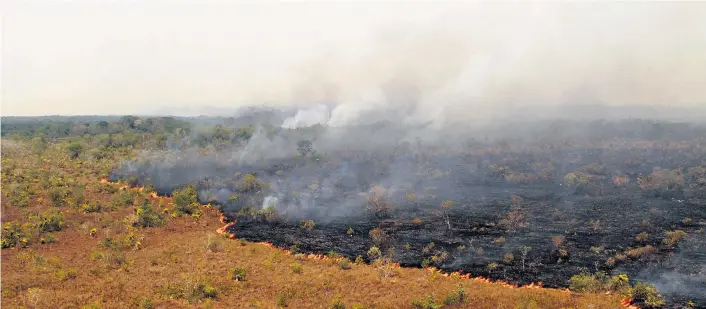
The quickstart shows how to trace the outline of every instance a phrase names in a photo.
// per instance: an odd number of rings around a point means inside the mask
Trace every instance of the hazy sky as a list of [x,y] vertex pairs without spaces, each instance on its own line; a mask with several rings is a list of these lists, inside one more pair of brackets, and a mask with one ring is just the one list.
[[428,114],[517,106],[523,104],[558,104],[587,103],[698,106],[706,104],[706,2],[543,2],[537,3],[360,1],[240,2],[188,1],[2,1],[2,115],[151,113],[157,111],[268,104],[335,102],[353,109],[388,107],[405,100],[415,102],[419,113]]

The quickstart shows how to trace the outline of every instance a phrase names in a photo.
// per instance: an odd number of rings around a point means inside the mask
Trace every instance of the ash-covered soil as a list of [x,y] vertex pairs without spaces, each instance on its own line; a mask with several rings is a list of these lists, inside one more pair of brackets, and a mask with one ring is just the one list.
[[229,230],[241,239],[271,242],[278,246],[306,252],[326,253],[332,251],[353,259],[359,256],[367,260],[369,250],[374,246],[405,266],[435,266],[447,271],[459,271],[520,284],[540,282],[549,287],[568,287],[571,276],[584,272],[626,273],[632,279],[653,283],[667,298],[669,307],[693,301],[699,306],[706,306],[706,160],[702,128],[641,126],[616,129],[617,124],[605,124],[600,129],[571,137],[544,139],[542,134],[531,140],[493,140],[471,139],[450,143],[428,143],[418,140],[402,139],[385,144],[391,137],[379,138],[386,128],[377,128],[354,143],[336,144],[349,135],[334,133],[285,131],[270,135],[262,146],[251,141],[228,150],[194,155],[186,151],[171,151],[125,164],[111,176],[151,185],[164,194],[188,183],[197,186],[200,201],[217,204],[230,219],[238,221]]

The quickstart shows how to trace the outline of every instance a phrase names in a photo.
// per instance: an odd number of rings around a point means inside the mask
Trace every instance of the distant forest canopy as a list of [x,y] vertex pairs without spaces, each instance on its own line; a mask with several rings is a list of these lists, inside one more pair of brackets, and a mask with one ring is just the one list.
[[[264,109],[249,112],[236,117],[201,116],[197,117],[119,116],[56,116],[20,117],[10,116],[1,118],[1,133],[3,137],[13,136],[19,138],[40,137],[46,139],[54,139],[70,137],[94,136],[101,140],[110,140],[118,146],[134,145],[143,139],[158,140],[162,141],[188,138],[188,144],[202,146],[213,143],[236,142],[247,141],[258,129],[262,128],[271,135],[283,131],[297,131],[311,137],[311,131],[323,131],[326,125],[316,125],[307,128],[287,129],[281,127],[285,119],[292,116],[293,112]],[[487,138],[501,139],[576,138],[608,139],[613,138],[636,138],[652,140],[665,138],[676,139],[697,139],[706,136],[706,122],[681,122],[636,118],[613,120],[598,119],[592,120],[569,120],[560,118],[549,120],[525,120],[519,118],[515,121],[497,121],[491,124],[471,129],[449,126],[445,128],[436,128],[437,133],[468,140]],[[348,129],[387,130],[404,131],[409,129],[432,131],[423,127],[411,127],[386,121],[352,125]],[[166,147],[165,143],[156,143],[159,148]]]

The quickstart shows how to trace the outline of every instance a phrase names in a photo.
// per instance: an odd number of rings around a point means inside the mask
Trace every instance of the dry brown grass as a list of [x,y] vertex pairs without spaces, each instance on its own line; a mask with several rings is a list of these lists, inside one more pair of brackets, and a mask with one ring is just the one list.
[[[223,252],[213,252],[205,249],[204,245],[209,237],[220,225],[217,212],[207,210],[199,220],[189,217],[172,219],[165,227],[141,229],[145,236],[142,249],[122,251],[129,266],[118,268],[107,266],[103,260],[91,261],[91,252],[100,252],[108,256],[111,251],[98,245],[98,240],[110,227],[110,218],[118,218],[123,214],[118,211],[87,220],[99,228],[98,237],[92,237],[76,224],[58,233],[59,243],[48,245],[35,245],[28,249],[9,249],[2,252],[3,305],[45,308],[75,308],[94,303],[100,304],[102,308],[129,308],[149,297],[156,308],[187,308],[193,306],[223,308],[246,307],[275,308],[280,297],[285,297],[290,308],[318,308],[329,305],[332,299],[339,294],[347,305],[358,303],[383,308],[407,308],[413,300],[430,294],[441,300],[460,283],[469,293],[469,306],[476,308],[513,308],[526,305],[547,308],[616,308],[619,303],[619,297],[604,295],[589,295],[577,296],[565,291],[545,289],[512,288],[502,285],[438,274],[422,269],[395,269],[396,275],[390,278],[381,278],[378,269],[370,265],[351,265],[351,269],[343,270],[335,263],[326,260],[308,259],[298,260],[293,256],[266,245],[229,240],[223,242]],[[159,291],[169,287],[182,287],[201,280],[210,283],[219,290],[217,299],[190,304],[187,300],[169,299],[167,293]],[[247,279],[241,283],[228,277],[229,269],[237,266],[247,270]],[[61,281],[52,274],[58,269],[77,269],[77,278]],[[293,274],[290,265],[296,262],[302,265],[301,274]],[[37,266],[37,255],[55,261],[55,265],[48,262]],[[70,222],[80,222],[78,217],[70,216]]]

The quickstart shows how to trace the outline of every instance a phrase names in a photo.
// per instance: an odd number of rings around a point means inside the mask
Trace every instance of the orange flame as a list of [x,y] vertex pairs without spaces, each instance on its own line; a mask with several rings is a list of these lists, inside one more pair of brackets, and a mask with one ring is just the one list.
[[[494,284],[513,289],[519,288],[534,289],[539,289],[543,288],[542,282],[532,283],[521,287],[502,281],[492,281],[491,279],[479,276],[472,278],[470,273],[463,274],[459,271],[453,273],[442,273],[440,270],[432,266],[425,268],[431,272],[437,272],[448,278],[452,274],[456,275],[459,279],[472,280],[488,284]],[[229,239],[234,239],[235,235],[228,232],[228,228],[236,224],[236,221],[230,222],[226,222],[227,218],[222,212],[208,204],[203,206],[207,209],[212,209],[219,212],[219,222],[224,225],[215,231],[222,236],[227,234]],[[143,191],[145,187],[131,187],[127,184],[119,182],[110,182],[107,178],[100,179],[100,184],[111,184],[120,186],[123,189],[129,189],[139,191]],[[331,258],[322,254],[309,254],[304,257],[313,260],[340,260],[344,258]],[[621,307],[632,309],[640,309],[632,304],[632,298],[625,298],[620,301]],[[269,242],[258,242],[270,248],[276,249],[286,254],[291,255],[292,251],[280,248]],[[160,196],[155,192],[151,192],[150,197],[157,199],[167,199],[170,197],[164,196]],[[555,289],[563,292],[570,293],[569,289]],[[391,264],[395,267],[400,268],[399,262]]]

